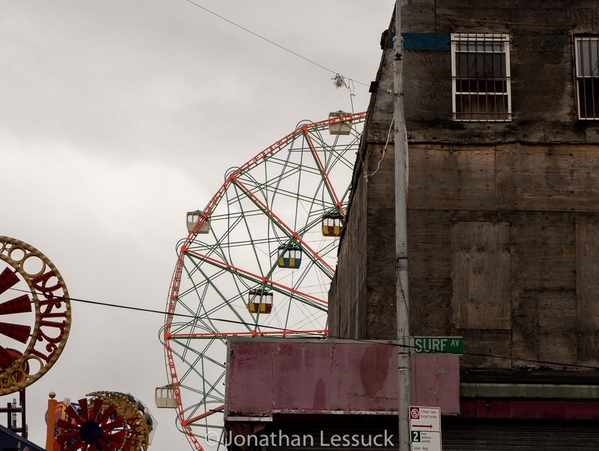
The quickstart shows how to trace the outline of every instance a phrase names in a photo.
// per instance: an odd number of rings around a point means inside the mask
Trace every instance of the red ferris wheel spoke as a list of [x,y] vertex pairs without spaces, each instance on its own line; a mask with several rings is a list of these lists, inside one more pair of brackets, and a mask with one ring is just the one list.
[[69,445],[65,448],[65,451],[73,451],[82,450],[84,445],[84,443],[81,439],[77,438],[76,438],[74,442]]
[[97,421],[97,419],[100,413],[102,405],[103,405],[103,400],[100,398],[96,398],[93,403],[92,411],[90,416],[90,420]]
[[[0,315],[4,315],[16,313],[32,312],[31,303],[29,296],[25,294],[7,301],[0,304]],[[0,334],[6,336],[22,343],[26,343],[30,337],[31,331],[31,327],[26,325],[13,324],[13,323],[0,322]],[[5,268],[0,275],[0,294],[4,292],[16,284],[19,280],[16,274],[8,268]],[[15,356],[3,348],[0,351],[0,364],[2,368],[6,368],[15,360]]]
[[26,325],[22,325],[7,323],[0,322],[0,334],[4,335],[18,341],[22,343],[26,343],[30,335],[31,327]]
[[[100,425],[105,426],[110,417],[117,414],[116,408],[112,405],[109,405],[104,411],[100,418],[97,419],[97,421]],[[119,418],[120,418],[122,422],[122,419],[119,415],[118,419]]]
[[88,407],[88,403],[87,398],[83,398],[78,401],[79,402],[80,410],[80,414],[84,421],[86,421],[90,420],[89,416]]
[[[73,440],[79,436],[78,429],[70,432],[66,432],[57,437],[56,440],[60,443],[64,443]],[[69,429],[73,427],[73,425],[63,420],[59,419],[56,423],[58,428]]]
[[28,295],[24,294],[26,295],[19,296],[10,300],[0,304],[0,315],[19,313],[30,312],[32,311],[31,306],[31,302]]
[[72,430],[78,427],[73,423],[61,418],[56,420],[56,425],[57,427],[65,430],[66,432],[57,437],[57,441],[64,441],[70,439],[72,434],[76,434],[78,433]]
[[250,199],[258,205],[265,212],[278,224],[284,229],[296,240],[317,260],[332,274],[334,274],[334,269],[320,256],[318,252],[313,249],[291,228],[281,219],[245,185],[238,179],[232,175],[230,179],[234,181],[245,193],[248,197]]
[[126,434],[125,430],[122,430],[118,432],[113,434],[102,433],[101,436],[104,441],[111,446],[119,448],[121,444],[122,444]]
[[301,128],[304,130],[305,138],[309,144],[310,149],[326,184],[327,189],[332,197],[334,201],[334,205],[339,209],[341,214],[344,215],[343,210],[342,203],[339,198],[329,178],[329,175],[319,155],[315,145],[312,137],[308,131],[308,127],[309,126],[305,125]]
[[118,451],[122,449],[128,432],[124,419],[114,405],[106,402],[101,397],[83,398],[78,401],[79,408],[70,405],[65,409],[66,419],[59,419],[56,426],[64,431],[57,436],[57,442],[64,446],[64,451]]
[[103,425],[106,431],[107,430],[112,430],[120,428],[121,428],[125,425],[123,418],[119,415],[116,419],[111,422],[108,423]]
[[71,419],[75,421],[76,424],[80,425],[86,421],[80,416],[72,405],[69,405],[65,410],[65,412]]
[[[60,418],[56,420],[56,426],[57,428],[61,428],[66,430],[70,430],[72,426],[72,424],[61,418]],[[56,437],[59,442],[60,440],[64,440],[64,437],[70,433],[66,433],[61,435]]]
[[224,410],[224,405],[221,405],[216,407],[209,410],[208,411],[194,417],[187,419],[188,423],[192,423],[206,417],[222,411]]
[[80,438],[78,429],[75,429],[75,430],[69,433],[62,434],[61,436],[57,437],[57,440],[60,444],[71,443],[74,441],[72,440],[78,441],[82,443]]
[[226,262],[195,251],[186,249],[186,254],[195,256],[203,261],[211,263],[216,266],[243,275],[251,281],[263,283],[278,287],[291,294],[297,297],[302,297],[323,305],[328,305],[328,301],[319,298],[306,293],[304,293],[292,287],[287,286],[283,284],[243,269],[243,268],[232,265]]
[[16,357],[14,353],[1,346],[0,347],[0,368],[6,368],[14,361]]
[[16,274],[7,267],[0,274],[0,294],[4,293],[7,290],[18,283],[19,279]]

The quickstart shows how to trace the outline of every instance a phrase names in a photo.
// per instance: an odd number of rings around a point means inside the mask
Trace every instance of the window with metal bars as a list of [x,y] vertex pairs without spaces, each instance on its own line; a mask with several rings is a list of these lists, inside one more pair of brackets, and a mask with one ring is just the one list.
[[578,118],[581,120],[599,120],[599,37],[575,37],[575,69],[577,100]]
[[509,45],[509,36],[502,34],[452,34],[451,38],[452,58],[452,90],[453,96],[452,103],[453,119],[457,121],[510,121],[512,117],[511,100]]

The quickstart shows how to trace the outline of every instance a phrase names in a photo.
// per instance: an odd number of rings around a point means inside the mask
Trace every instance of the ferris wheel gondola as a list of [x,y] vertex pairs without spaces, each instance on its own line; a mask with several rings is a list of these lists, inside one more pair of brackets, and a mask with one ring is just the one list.
[[226,340],[233,336],[262,337],[323,337],[327,335],[327,294],[336,266],[338,239],[344,223],[354,163],[359,146],[365,113],[354,114],[338,112],[319,122],[303,122],[292,132],[258,154],[243,165],[227,172],[224,183],[203,209],[190,212],[187,216],[188,236],[180,242],[167,305],[167,313],[161,336],[164,345],[169,384],[160,390],[160,405],[176,407],[179,427],[196,450],[203,450],[202,442],[218,442],[223,427],[222,414],[225,394],[224,389]]

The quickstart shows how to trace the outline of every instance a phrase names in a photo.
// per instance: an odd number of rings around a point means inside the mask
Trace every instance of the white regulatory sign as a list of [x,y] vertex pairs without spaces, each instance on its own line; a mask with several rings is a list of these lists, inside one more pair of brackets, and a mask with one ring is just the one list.
[[411,451],[441,451],[441,432],[412,431],[410,432],[411,438]]
[[410,431],[416,431],[441,432],[441,413],[440,408],[436,407],[410,406],[409,411],[410,416],[409,423]]

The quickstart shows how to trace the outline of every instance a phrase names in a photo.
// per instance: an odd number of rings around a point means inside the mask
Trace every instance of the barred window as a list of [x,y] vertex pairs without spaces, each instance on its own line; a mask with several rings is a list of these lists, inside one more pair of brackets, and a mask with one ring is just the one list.
[[599,120],[599,37],[577,37],[575,40],[575,71],[577,96],[578,118],[582,120]]
[[457,121],[511,121],[511,98],[509,44],[509,36],[502,34],[452,34],[452,90],[453,96],[452,103],[453,119]]

